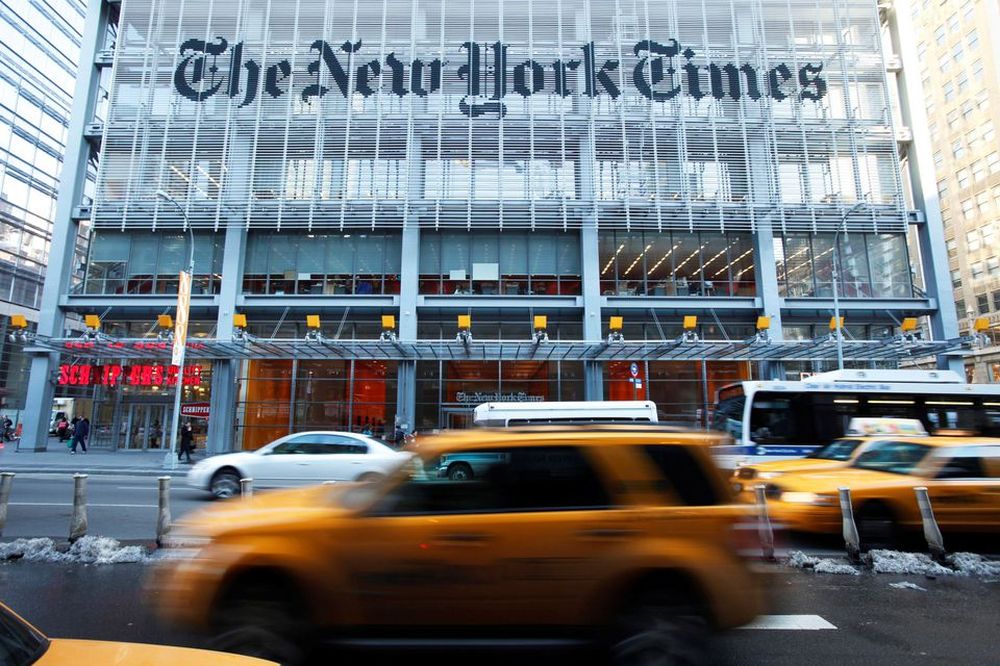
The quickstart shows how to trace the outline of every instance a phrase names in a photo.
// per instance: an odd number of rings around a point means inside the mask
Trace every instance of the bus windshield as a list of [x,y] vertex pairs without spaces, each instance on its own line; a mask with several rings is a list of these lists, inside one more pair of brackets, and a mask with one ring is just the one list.
[[860,444],[860,440],[854,440],[843,439],[834,441],[806,456],[808,458],[819,459],[843,462],[849,460],[851,456]]
[[743,434],[743,414],[746,401],[742,386],[736,385],[720,390],[716,407],[712,419],[712,428],[717,431],[726,432],[739,441]]

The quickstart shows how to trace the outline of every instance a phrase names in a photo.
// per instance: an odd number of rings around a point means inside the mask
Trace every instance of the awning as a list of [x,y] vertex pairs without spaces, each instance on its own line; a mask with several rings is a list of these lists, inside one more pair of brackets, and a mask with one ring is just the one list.
[[[274,339],[248,338],[243,340],[204,338],[189,339],[186,354],[187,361],[207,360],[302,359],[306,360],[343,359],[374,360],[526,360],[549,361],[687,361],[698,360],[741,361],[820,361],[837,359],[837,345],[831,338],[777,342],[753,339],[744,341],[710,340],[617,341],[607,342],[555,340],[543,342],[491,340],[415,340],[411,341],[356,339]],[[100,336],[95,339],[81,338],[37,338],[28,345],[28,352],[58,352],[79,358],[98,359],[170,359],[171,343],[148,338],[118,339]],[[899,340],[845,340],[842,345],[844,361],[904,361],[950,353],[963,353],[971,348],[972,338],[959,338],[947,341]]]

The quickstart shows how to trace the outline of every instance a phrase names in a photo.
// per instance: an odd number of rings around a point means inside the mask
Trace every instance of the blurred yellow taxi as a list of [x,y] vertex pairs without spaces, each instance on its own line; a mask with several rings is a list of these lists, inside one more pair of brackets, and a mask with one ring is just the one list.
[[987,438],[986,437],[902,437],[873,441],[848,467],[810,472],[790,472],[766,485],[767,505],[770,516],[790,530],[837,533],[843,528],[837,490],[842,487],[850,488],[855,518],[862,541],[872,545],[891,544],[903,532],[918,529],[922,524],[914,488],[926,486],[941,531],[964,532],[1000,532],[1000,440]]
[[[232,500],[190,516],[177,526],[180,549],[168,549],[151,578],[161,614],[172,621],[213,634],[213,647],[258,653],[265,650],[284,663],[295,663],[313,641],[441,647],[475,641],[500,648],[535,640],[571,645],[595,642],[608,649],[614,663],[631,663],[638,653],[702,656],[709,631],[743,625],[764,610],[763,584],[738,549],[753,509],[738,505],[707,449],[727,436],[658,427],[605,425],[582,428],[550,427],[469,430],[423,437],[414,457],[393,475],[372,484],[339,484],[255,495],[251,502]],[[450,455],[478,461],[461,475],[441,474],[442,464]]]
[[188,648],[119,642],[48,638],[6,606],[0,602],[0,664],[12,666],[68,666],[72,665],[175,666],[182,664],[196,664],[201,666],[276,666],[274,662],[245,656]]
[[731,477],[732,488],[739,494],[740,502],[755,502],[754,486],[777,478],[789,472],[817,471],[847,467],[874,442],[893,436],[923,437],[928,435],[922,423],[917,419],[856,417],[850,421],[844,437],[833,441],[802,458],[789,459],[741,465],[734,470]]

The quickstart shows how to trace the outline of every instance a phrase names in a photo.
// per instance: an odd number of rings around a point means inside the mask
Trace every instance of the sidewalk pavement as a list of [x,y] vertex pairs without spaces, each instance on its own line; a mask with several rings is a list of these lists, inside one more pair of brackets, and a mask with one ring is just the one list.
[[[184,477],[192,465],[185,463],[178,463],[173,467],[164,464],[168,451],[161,449],[143,451],[91,449],[85,454],[78,450],[76,454],[71,454],[66,445],[50,437],[47,450],[39,452],[22,450],[17,452],[15,442],[4,442],[0,452],[0,471],[19,473],[82,473],[94,475],[133,476],[165,476]],[[205,458],[204,450],[200,450],[191,455],[195,462]]]

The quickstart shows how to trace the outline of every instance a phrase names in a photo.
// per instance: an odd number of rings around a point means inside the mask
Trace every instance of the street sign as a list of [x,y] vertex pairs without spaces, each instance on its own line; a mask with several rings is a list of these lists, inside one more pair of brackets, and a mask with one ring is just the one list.
[[635,380],[635,385],[636,389],[641,389],[643,385],[641,380],[637,380],[639,379]]
[[206,402],[201,402],[197,403],[189,403],[181,405],[181,415],[186,417],[203,418],[208,419],[210,412],[210,403]]
[[630,375],[634,378],[639,377],[639,367],[637,363],[631,362],[629,369]]

